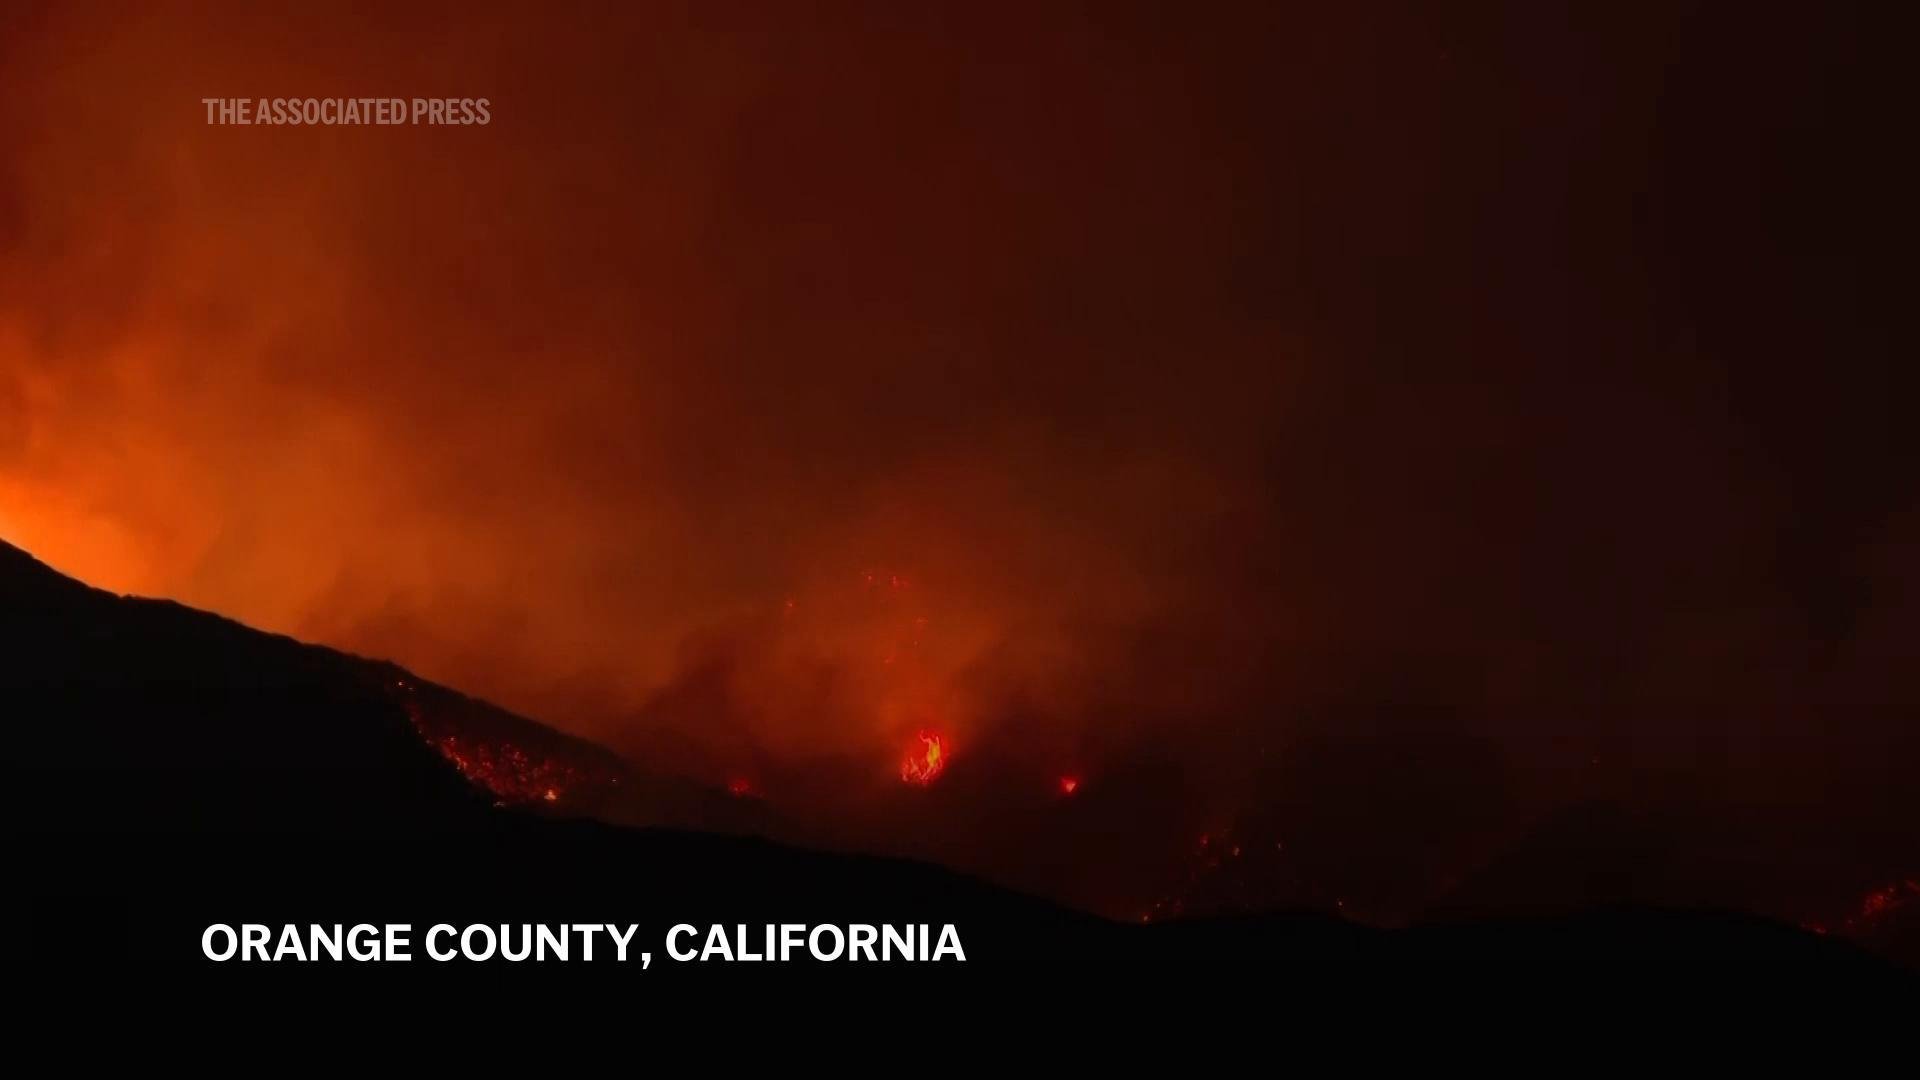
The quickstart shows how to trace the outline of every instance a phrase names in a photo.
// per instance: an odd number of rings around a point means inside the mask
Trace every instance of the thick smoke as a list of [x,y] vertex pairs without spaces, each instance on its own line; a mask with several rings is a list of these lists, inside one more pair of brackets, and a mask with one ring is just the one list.
[[[635,14],[232,10],[193,20],[10,4],[0,34],[0,533],[76,575],[399,662],[650,762],[715,782],[746,772],[831,840],[930,851],[1112,906],[1101,871],[1146,848],[1182,849],[1221,825],[1318,834],[1319,862],[1263,889],[1323,901],[1302,875],[1418,895],[1540,808],[1560,773],[1608,755],[1739,774],[1747,754],[1791,772],[1808,739],[1904,726],[1914,629],[1912,431],[1900,421],[1893,291],[1871,229],[1903,189],[1882,128],[1891,76],[1850,56],[1863,27],[1739,20],[1741,49],[1715,10],[1570,19],[1522,6],[1481,24],[1395,11],[1153,10],[1098,4],[1074,13],[658,6]],[[220,127],[205,123],[204,96],[486,96],[486,127]],[[892,771],[916,729],[952,739],[950,790],[901,810]],[[1085,777],[1085,818],[1023,843],[1065,772]],[[1412,882],[1341,861],[1363,846]]]

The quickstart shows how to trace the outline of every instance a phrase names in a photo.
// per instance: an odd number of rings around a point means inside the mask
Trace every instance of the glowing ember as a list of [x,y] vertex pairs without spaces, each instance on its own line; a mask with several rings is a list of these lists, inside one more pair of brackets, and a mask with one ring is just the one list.
[[945,756],[943,738],[938,734],[922,731],[915,736],[919,745],[911,748],[902,765],[901,776],[903,781],[924,786],[930,784],[945,768]]
[[1846,925],[1852,928],[1857,925],[1862,928],[1868,927],[1882,918],[1916,900],[1920,900],[1920,881],[1908,879],[1870,890],[1861,902],[1857,917],[1846,920]]
[[559,801],[563,790],[579,784],[583,778],[571,767],[559,762],[532,756],[518,747],[505,743],[495,743],[449,733],[427,738],[429,742],[472,783],[488,791],[504,804]]
[[730,780],[727,785],[728,792],[735,797],[743,797],[751,793],[752,787],[748,779],[736,777]]
[[1062,776],[1059,781],[1059,788],[1063,795],[1071,795],[1075,793],[1079,786],[1080,782],[1078,778],[1073,776]]
[[559,802],[570,791],[598,780],[617,783],[617,778],[590,776],[574,765],[499,738],[489,738],[460,730],[453,722],[430,711],[412,685],[401,681],[394,687],[406,694],[401,702],[413,726],[427,744],[434,748],[471,783],[493,795],[497,805],[518,805]]

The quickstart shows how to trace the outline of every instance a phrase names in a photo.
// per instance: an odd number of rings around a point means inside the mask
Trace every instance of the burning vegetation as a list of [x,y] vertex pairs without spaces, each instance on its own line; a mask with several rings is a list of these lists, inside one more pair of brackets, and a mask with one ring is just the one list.
[[[769,647],[795,647],[805,669],[845,672],[844,684],[859,691],[835,702],[848,726],[870,731],[894,754],[860,754],[858,772],[876,785],[891,786],[887,761],[896,762],[900,781],[909,791],[941,781],[953,757],[955,724],[980,756],[961,783],[924,805],[931,817],[918,820],[944,838],[900,853],[938,851],[946,861],[996,877],[1008,867],[971,859],[987,829],[1031,813],[1033,828],[1081,837],[1112,812],[1113,800],[1132,798],[1137,785],[1069,747],[1050,748],[1046,758],[1009,756],[961,699],[956,708],[940,665],[928,663],[923,648],[942,644],[943,633],[930,631],[924,596],[914,595],[900,574],[862,570],[852,595],[775,598]],[[1141,839],[1128,856],[1159,867],[1085,891],[1074,902],[1117,918],[1146,922],[1303,908],[1375,925],[1396,925],[1421,918],[1421,899],[1447,903],[1463,872],[1451,857],[1421,880],[1382,885],[1366,865],[1337,856],[1306,827],[1269,814],[1224,812],[1171,836]],[[417,685],[403,673],[387,684],[421,737],[499,806],[563,809],[638,824],[666,824],[657,804],[634,798],[657,787],[653,759],[641,752],[623,759],[599,748],[433,686]],[[729,749],[706,760],[702,790],[735,810],[704,803],[675,820],[695,828],[732,828],[802,843],[862,834],[858,823],[841,832],[808,832],[808,778]],[[1808,930],[1875,945],[1901,937],[1920,904],[1920,883],[1899,877],[1868,892],[1844,911],[1808,912],[1791,903],[1755,904],[1760,913],[1797,920]],[[790,707],[749,680],[729,685],[730,694],[674,699],[671,715],[724,715],[738,698]],[[970,809],[981,791],[995,791],[993,826]],[[767,658],[748,651],[739,655],[777,674],[787,669]],[[1022,880],[1017,866],[1005,878],[1047,892],[1048,880]],[[1104,781],[1088,787],[1091,767]],[[1026,794],[1009,796],[1009,782]]]
[[419,736],[453,765],[471,784],[491,794],[498,806],[533,806],[565,803],[580,808],[602,802],[608,790],[621,784],[622,770],[611,756],[538,725],[489,710],[435,688],[424,688],[407,678],[395,678],[390,685]]
[[914,744],[910,747],[902,764],[901,777],[904,782],[925,786],[930,784],[945,770],[947,758],[944,739],[941,735],[923,730],[917,733]]
[[501,804],[558,802],[564,794],[579,787],[582,779],[574,768],[550,759],[536,759],[512,744],[490,744],[453,734],[431,737],[422,735],[472,783],[491,792]]
[[1825,920],[1811,920],[1801,923],[1804,928],[1822,936],[1831,933],[1859,940],[1871,939],[1896,920],[1904,910],[1920,910],[1920,877],[1904,879],[1870,889],[1860,898],[1855,909],[1830,922]]

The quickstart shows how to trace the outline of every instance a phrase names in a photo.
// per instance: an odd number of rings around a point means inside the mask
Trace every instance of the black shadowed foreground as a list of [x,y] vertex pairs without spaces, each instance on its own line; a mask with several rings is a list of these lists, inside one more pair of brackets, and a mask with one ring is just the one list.
[[[1639,982],[1656,972],[1664,989],[1913,987],[1910,974],[1840,941],[1744,916],[1635,910],[1373,930],[1318,916],[1288,915],[1127,926],[1081,915],[921,863],[799,851],[739,835],[611,825],[603,821],[694,821],[730,800],[635,771],[606,751],[419,681],[400,669],[259,632],[170,603],[117,597],[76,583],[0,543],[0,699],[12,751],[8,814],[23,959],[50,972],[98,971],[228,984],[324,977],[313,964],[211,963],[201,953],[208,924],[411,924],[413,960],[356,983],[362,988],[475,975],[507,980],[536,971],[546,980],[759,978],[821,964],[801,948],[789,963],[669,960],[664,945],[675,923],[699,927],[697,949],[714,923],[728,926],[729,949],[762,953],[767,923],[955,927],[966,959],[831,963],[838,979],[976,979],[1002,972],[1143,977],[1152,971],[1281,973],[1302,994],[1330,986],[1453,985],[1463,978],[1578,989]],[[429,926],[590,923],[638,924],[632,950],[652,952],[651,969],[616,964],[603,936],[592,965],[543,963],[427,961],[420,939]],[[319,968],[365,967],[328,958]],[[725,823],[748,834],[752,820]]]

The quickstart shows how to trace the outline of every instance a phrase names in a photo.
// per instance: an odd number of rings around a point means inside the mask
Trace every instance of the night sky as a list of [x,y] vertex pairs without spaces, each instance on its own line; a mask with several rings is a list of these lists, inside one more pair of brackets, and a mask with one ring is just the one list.
[[[1693,825],[1731,814],[1772,862],[1864,835],[1837,866],[1796,863],[1780,893],[1865,886],[1905,856],[1920,636],[1920,450],[1910,321],[1913,177],[1904,39],[1865,13],[1734,4],[644,5],[619,16],[556,4],[401,14],[376,4],[186,15],[11,2],[0,13],[0,536],[101,587],[176,598],[269,629],[393,660],[674,773],[751,782],[816,837],[931,854],[1107,909],[1128,909],[1200,835],[1319,850],[1246,886],[1262,901],[1360,896],[1395,914],[1445,891],[1466,866],[1586,798]],[[485,96],[485,127],[210,127],[204,96]],[[903,806],[898,757],[921,729],[948,739],[947,789]],[[1089,819],[1034,826],[1071,774]]]

